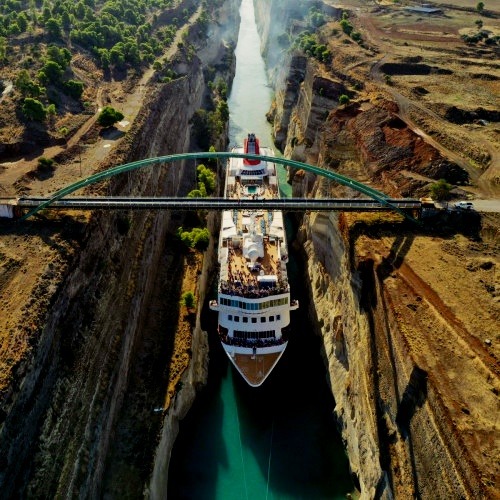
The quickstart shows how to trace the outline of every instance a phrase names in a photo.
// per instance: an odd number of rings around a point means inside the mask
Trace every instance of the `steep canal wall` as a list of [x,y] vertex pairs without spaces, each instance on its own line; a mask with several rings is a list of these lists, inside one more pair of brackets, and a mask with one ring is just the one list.
[[[52,288],[50,308],[32,357],[18,372],[22,378],[2,403],[3,419],[0,429],[0,483],[3,497],[78,497],[97,498],[105,493],[114,496],[141,495],[153,467],[154,449],[159,435],[169,434],[152,410],[164,396],[165,371],[169,361],[164,358],[167,332],[172,316],[150,308],[159,295],[166,297],[171,315],[178,311],[182,258],[172,241],[172,234],[182,221],[179,216],[163,212],[133,211],[126,213],[94,213],[87,225],[77,225],[80,247],[70,267],[61,278],[56,294]],[[145,101],[131,131],[120,143],[120,147],[101,169],[139,159],[188,151],[192,148],[191,119],[196,111],[204,106],[207,84],[203,69],[216,66],[216,74],[230,81],[234,72],[231,46],[220,40],[234,41],[234,32],[220,26],[237,26],[237,2],[229,0],[213,12],[208,37],[200,36],[199,25],[194,25],[174,61],[175,79],[168,83],[150,82]],[[194,182],[193,164],[180,163],[148,168],[111,180],[104,189],[109,195],[185,195]],[[116,430],[130,381],[140,375],[147,383],[132,405],[134,411],[124,434]],[[185,390],[175,403],[175,412],[182,405],[186,409],[192,397],[192,388],[203,381],[204,369],[194,368],[182,386]],[[197,347],[197,366],[203,367],[207,353],[198,321],[193,348]],[[199,286],[200,299],[204,296],[208,272],[213,255],[208,252]],[[121,439],[130,445],[128,455],[119,449]],[[110,464],[110,457],[120,456],[120,463]],[[185,46],[189,43],[197,50],[188,54]],[[47,272],[57,273],[58,269],[49,264]],[[161,283],[158,275],[167,277]]]

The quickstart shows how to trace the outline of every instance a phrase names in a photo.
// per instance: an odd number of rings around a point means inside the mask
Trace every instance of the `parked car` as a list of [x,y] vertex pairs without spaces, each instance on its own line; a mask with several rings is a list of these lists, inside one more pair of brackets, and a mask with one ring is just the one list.
[[472,210],[474,209],[473,202],[461,201],[455,204],[455,207],[459,209],[466,210]]

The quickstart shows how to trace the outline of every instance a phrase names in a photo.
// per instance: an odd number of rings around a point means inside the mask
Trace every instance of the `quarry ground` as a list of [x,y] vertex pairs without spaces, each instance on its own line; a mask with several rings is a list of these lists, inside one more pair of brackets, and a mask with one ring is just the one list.
[[[500,492],[500,421],[500,215],[483,214],[476,218],[463,218],[463,224],[478,225],[459,231],[455,222],[447,233],[387,229],[385,222],[361,217],[370,229],[356,239],[357,259],[373,259],[387,274],[384,278],[384,293],[411,354],[420,368],[426,371],[448,411],[447,417],[468,451],[472,463],[491,498]],[[497,53],[485,46],[480,50],[466,46],[460,38],[462,33],[476,30],[477,13],[445,7],[445,14],[437,16],[411,14],[394,4],[367,5],[361,1],[343,1],[343,6],[353,12],[352,22],[373,49],[360,58],[358,45],[348,43],[335,57],[346,74],[366,82],[367,94],[380,95],[397,103],[399,117],[414,131],[469,173],[471,183],[461,187],[461,197],[498,199],[500,182],[500,128],[498,122],[451,123],[446,117],[451,105],[469,111],[500,108],[500,66]],[[10,384],[22,377],[21,362],[29,354],[62,276],[78,250],[78,240],[86,223],[83,213],[40,217],[24,226],[0,222],[0,396],[8,397]],[[125,118],[112,132],[100,133],[95,123],[95,115],[87,118],[69,139],[66,147],[54,146],[32,157],[2,159],[0,165],[0,196],[45,195],[94,172],[102,161],[112,155],[133,123],[145,93],[145,84],[150,72],[140,81],[103,82],[90,62],[81,57],[73,63],[97,107],[110,103],[125,114]],[[428,75],[392,74],[390,85],[384,78],[384,63],[404,61],[424,62],[452,73],[432,72]],[[184,336],[170,371],[178,376],[188,360],[189,338]],[[35,171],[37,158],[42,155],[56,158],[57,165],[53,173],[42,175]],[[186,275],[183,290],[195,289],[199,262],[195,260]],[[500,35],[500,22],[497,16],[483,18],[484,28]],[[170,400],[177,378],[171,380],[165,404]],[[189,317],[182,313],[183,327],[178,330],[186,333]]]

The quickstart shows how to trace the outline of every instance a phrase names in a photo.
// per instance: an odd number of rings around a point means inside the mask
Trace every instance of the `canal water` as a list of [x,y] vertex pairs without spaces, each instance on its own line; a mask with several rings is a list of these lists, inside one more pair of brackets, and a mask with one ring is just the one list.
[[[333,417],[334,402],[327,385],[325,369],[320,354],[319,340],[312,335],[307,316],[307,300],[294,260],[288,264],[293,297],[301,301],[301,308],[292,314],[293,331],[287,349],[274,371],[261,388],[249,388],[231,366],[217,339],[217,315],[206,308],[202,316],[202,328],[209,332],[210,356],[208,383],[197,398],[187,417],[181,423],[180,432],[173,449],[169,473],[168,497],[172,500],[183,499],[222,500],[245,499],[343,499],[353,488],[348,469],[348,462]],[[272,97],[259,49],[260,42],[256,27],[252,0],[243,0],[241,8],[241,27],[236,52],[237,62],[235,78],[229,101],[231,145],[242,144],[247,132],[254,132],[264,145],[272,146],[270,128],[265,119]],[[285,185],[284,172],[280,184]]]

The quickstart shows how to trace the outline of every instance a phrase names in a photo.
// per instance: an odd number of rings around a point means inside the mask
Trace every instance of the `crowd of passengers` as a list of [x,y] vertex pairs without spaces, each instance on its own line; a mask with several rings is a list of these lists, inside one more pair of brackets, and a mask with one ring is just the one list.
[[[238,264],[237,256],[237,252],[232,246],[227,247],[229,251],[228,258],[228,272],[231,279],[236,279],[252,281],[258,276],[262,270],[266,274],[272,275],[276,274],[280,280],[282,272],[279,263],[275,261],[274,257],[270,254],[270,265],[266,267],[261,262],[255,262],[252,268],[248,270],[247,263],[242,263]],[[239,258],[241,263],[241,254]],[[238,252],[242,252],[239,249]]]
[[260,288],[254,284],[246,285],[240,282],[233,282],[225,281],[220,283],[220,293],[228,295],[238,296],[248,298],[261,298],[286,293],[289,291],[289,287],[282,285],[278,285],[274,287],[266,287]]
[[267,347],[281,345],[286,341],[282,338],[278,339],[274,338],[264,339],[247,339],[233,338],[226,335],[221,334],[220,338],[223,343],[229,345],[241,347]]

